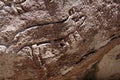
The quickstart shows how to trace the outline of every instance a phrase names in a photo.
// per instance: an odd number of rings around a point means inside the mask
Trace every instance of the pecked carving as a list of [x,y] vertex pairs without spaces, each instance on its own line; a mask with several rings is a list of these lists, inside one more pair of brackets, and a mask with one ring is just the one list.
[[68,11],[69,15],[70,15],[74,14],[76,12],[76,8],[74,7],[73,7]]
[[[0,32],[1,30],[0,35],[0,39],[1,37],[0,41],[1,39],[0,44],[10,45],[8,44],[12,42],[12,40],[17,33],[21,32],[26,29],[31,27],[38,26],[49,25],[47,24],[61,23],[65,21],[66,21],[67,17],[67,16],[62,17],[62,15],[56,18],[57,19],[52,19],[52,17],[46,12],[48,11],[34,11],[31,13],[24,13],[26,14],[19,16],[21,17],[17,16],[18,17],[10,16],[6,15],[4,19],[4,15],[2,18],[1,16],[1,20],[3,20],[2,24],[1,25],[2,29],[1,27]],[[8,34],[9,31],[9,36],[5,34]],[[5,24],[8,23],[10,24]],[[16,23],[18,24],[13,24]],[[8,41],[5,40],[7,39]],[[3,38],[2,36],[3,34]]]
[[[13,43],[8,49],[8,53],[10,49],[10,51],[15,51],[12,53],[17,53],[19,50],[25,46],[33,44],[44,43],[49,42],[60,39],[63,39],[67,36],[75,31],[76,31],[77,28],[84,22],[85,18],[86,17],[79,18],[81,19],[77,22],[75,22],[72,20],[70,19],[73,18],[76,14],[71,16],[64,22],[63,26],[61,23],[61,25],[57,27],[58,24],[57,23],[55,24],[46,25],[41,27],[42,26],[37,26],[30,28],[26,29],[26,30],[21,32],[16,35],[13,41]],[[69,21],[70,23],[70,24],[68,23]],[[58,31],[59,28],[59,33]],[[46,33],[43,32],[45,31]],[[55,32],[56,31],[58,32]]]
[[[120,29],[119,25],[120,21],[119,19],[120,15],[119,12],[120,6],[118,0],[61,0],[0,0],[0,80],[9,80],[7,79],[14,80],[78,80],[76,79],[84,80],[83,77],[87,78],[85,74],[97,63],[101,60],[104,55],[105,55],[116,46],[120,44]],[[118,54],[114,55],[115,59],[114,60],[115,62],[119,61],[120,55],[118,49]],[[119,68],[115,68],[119,72]],[[110,64],[112,63],[107,63]],[[115,64],[118,65],[120,64]]]

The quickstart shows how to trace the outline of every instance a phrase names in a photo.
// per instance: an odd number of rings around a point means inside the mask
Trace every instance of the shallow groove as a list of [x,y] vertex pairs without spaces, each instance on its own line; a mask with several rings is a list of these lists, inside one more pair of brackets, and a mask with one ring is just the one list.
[[40,23],[36,24],[32,24],[24,29],[25,30],[20,30],[15,33],[17,34],[26,30],[27,29],[32,28],[36,26],[45,27],[45,25],[55,24],[60,23],[61,23],[65,22],[68,18],[68,17],[64,19],[63,20],[54,22],[50,22],[39,24]]

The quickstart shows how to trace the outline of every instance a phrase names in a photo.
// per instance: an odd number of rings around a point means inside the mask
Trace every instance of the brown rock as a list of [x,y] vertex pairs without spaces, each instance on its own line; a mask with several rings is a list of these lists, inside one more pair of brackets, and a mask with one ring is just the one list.
[[[119,80],[119,73],[120,75],[119,66],[120,50],[116,47],[120,45],[120,4],[119,0],[1,0],[0,3],[0,80],[86,80],[95,79],[97,80],[102,79]],[[97,66],[97,69],[92,67]],[[89,74],[93,74],[92,76]]]

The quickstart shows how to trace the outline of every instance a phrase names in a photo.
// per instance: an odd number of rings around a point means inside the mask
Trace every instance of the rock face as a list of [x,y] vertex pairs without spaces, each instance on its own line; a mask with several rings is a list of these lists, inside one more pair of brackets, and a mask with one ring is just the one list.
[[[106,54],[98,65],[98,69],[99,69],[97,73],[97,76],[99,79],[108,78],[112,80],[115,80],[113,79],[118,80],[120,79],[120,74],[119,70],[120,66],[120,56],[119,58],[120,54],[120,45],[117,46],[112,49]],[[107,67],[108,66],[110,67]]]
[[[111,79],[115,80],[120,79],[120,61],[119,63],[120,55],[120,47],[119,49],[120,41],[120,0],[1,0],[0,3],[0,80],[90,80]],[[94,73],[94,76],[90,77],[90,72]],[[97,69],[92,67],[97,66]],[[91,70],[95,70],[94,72]]]

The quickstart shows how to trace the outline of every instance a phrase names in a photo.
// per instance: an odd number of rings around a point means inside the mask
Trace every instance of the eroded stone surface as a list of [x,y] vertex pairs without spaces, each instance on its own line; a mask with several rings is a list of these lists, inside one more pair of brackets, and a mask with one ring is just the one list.
[[120,65],[120,59],[116,57],[120,54],[120,45],[119,45],[117,46],[111,50],[110,49],[109,53],[104,56],[102,60],[98,65],[98,69],[99,69],[97,73],[97,77],[100,79],[109,79],[107,78],[111,79],[115,79],[113,78],[117,79],[115,80],[120,79],[120,75],[119,77],[120,73],[119,69]]
[[0,54],[7,52],[6,51],[6,46],[0,45]]
[[[0,58],[0,68],[1,66],[0,73],[0,79],[7,80],[7,79],[14,80],[76,80],[83,79],[85,73],[109,51],[115,46],[119,44],[120,40],[119,41],[120,31],[120,2],[117,0],[1,0],[0,3]],[[116,59],[119,59],[119,55],[117,55]],[[118,44],[113,41],[116,40]],[[114,52],[110,53],[114,55]],[[111,64],[113,63],[115,62],[111,62]],[[99,78],[103,76],[99,76]]]

